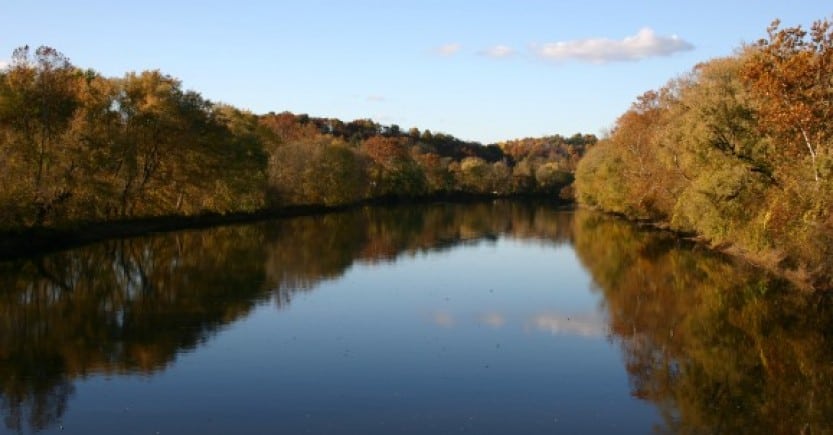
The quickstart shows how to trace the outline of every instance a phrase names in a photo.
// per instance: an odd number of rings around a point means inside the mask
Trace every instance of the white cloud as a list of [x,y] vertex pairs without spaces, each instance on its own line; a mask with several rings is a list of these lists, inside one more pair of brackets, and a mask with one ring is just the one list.
[[692,50],[695,46],[675,35],[669,36],[659,36],[651,28],[643,28],[635,35],[627,37],[621,40],[615,40],[604,38],[595,38],[548,43],[538,46],[533,46],[533,50],[541,57],[558,61],[575,60],[597,63],[602,63],[616,61],[634,61],[657,56],[668,56],[677,52]]
[[385,102],[386,100],[387,99],[383,96],[379,95],[370,95],[365,99],[369,102]]
[[512,48],[505,45],[497,45],[481,51],[480,50],[479,54],[494,58],[504,58],[509,57],[515,54],[517,52]]
[[0,69],[4,69],[8,67],[9,65],[9,63],[7,61],[0,59]]
[[436,48],[435,51],[438,54],[442,56],[448,57],[452,56],[456,54],[461,50],[462,46],[458,43],[448,43]]

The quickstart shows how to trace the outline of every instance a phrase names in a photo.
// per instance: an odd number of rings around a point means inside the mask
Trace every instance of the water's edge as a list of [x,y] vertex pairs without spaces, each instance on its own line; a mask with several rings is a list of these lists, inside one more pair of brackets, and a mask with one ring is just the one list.
[[330,206],[322,205],[302,205],[263,209],[252,212],[221,214],[207,214],[192,216],[163,216],[105,222],[79,222],[68,228],[35,228],[16,231],[0,232],[0,260],[9,260],[82,246],[92,243],[117,238],[130,238],[156,233],[207,228],[218,226],[249,223],[266,220],[318,215],[348,210],[368,206],[393,206],[413,204],[450,203],[471,203],[498,200],[528,200],[547,201],[568,209],[576,207],[574,202],[548,196],[532,195],[500,195],[459,193],[439,196],[403,198],[395,197],[374,198],[354,203]]

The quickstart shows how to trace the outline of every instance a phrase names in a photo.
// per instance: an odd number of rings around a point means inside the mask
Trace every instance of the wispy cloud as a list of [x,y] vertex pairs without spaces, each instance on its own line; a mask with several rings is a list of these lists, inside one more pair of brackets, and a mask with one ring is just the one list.
[[383,96],[379,95],[378,95],[370,95],[366,97],[366,101],[371,102],[384,102],[388,100]]
[[457,43],[448,43],[437,47],[434,51],[441,56],[448,57],[452,56],[458,53],[462,48],[461,44]]
[[533,46],[533,50],[541,57],[559,61],[576,60],[594,63],[603,63],[617,61],[634,61],[657,56],[668,56],[677,52],[693,50],[694,46],[676,35],[668,36],[657,35],[651,28],[643,28],[635,35],[626,37],[620,41],[606,38],[595,38],[547,43]]
[[506,45],[497,45],[481,51],[480,50],[479,54],[493,58],[497,58],[497,59],[509,57],[515,54],[516,52],[513,48]]

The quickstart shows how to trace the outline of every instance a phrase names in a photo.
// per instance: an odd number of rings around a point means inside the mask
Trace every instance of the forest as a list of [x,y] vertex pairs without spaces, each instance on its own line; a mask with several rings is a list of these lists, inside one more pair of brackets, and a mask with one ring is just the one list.
[[107,78],[94,70],[76,67],[57,49],[43,46],[33,50],[25,46],[14,51],[10,65],[0,71],[0,231],[7,233],[41,229],[73,230],[88,224],[161,217],[241,214],[305,205],[331,207],[368,201],[479,195],[483,196],[542,195],[571,199],[573,175],[580,156],[597,141],[595,135],[552,136],[487,145],[463,141],[447,134],[414,128],[405,131],[396,125],[384,126],[367,119],[345,121],[284,112],[259,115],[225,104],[214,103],[194,91],[183,89],[180,81],[159,71],[130,72],[119,78]]
[[833,176],[833,29],[829,20],[821,20],[806,30],[800,26],[783,28],[777,20],[768,28],[766,38],[739,48],[732,56],[710,60],[694,67],[692,71],[640,96],[628,111],[620,116],[610,134],[593,147],[580,162],[575,176],[578,202],[633,219],[644,220],[698,237],[715,248],[738,254],[763,266],[775,269],[794,280],[816,288],[833,288]]
[[153,218],[251,214],[300,206],[334,207],[365,202],[476,196],[486,197],[534,195],[556,198],[645,221],[695,237],[718,249],[742,256],[812,288],[833,288],[833,163],[833,29],[827,19],[809,26],[783,27],[775,20],[762,40],[739,47],[733,55],[697,64],[691,71],[641,95],[602,140],[588,134],[519,139],[486,145],[464,141],[444,133],[382,124],[366,119],[347,121],[286,112],[258,114],[207,99],[160,71],[129,72],[117,79],[73,65],[65,55],[50,47],[16,49],[9,65],[0,70],[0,232],[8,234],[41,230],[82,230],[94,224]]

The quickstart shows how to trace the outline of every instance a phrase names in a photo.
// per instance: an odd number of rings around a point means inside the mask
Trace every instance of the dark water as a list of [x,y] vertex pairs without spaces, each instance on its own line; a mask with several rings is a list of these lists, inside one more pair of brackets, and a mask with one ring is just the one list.
[[4,421],[0,431],[85,434],[376,433],[830,433],[833,429],[833,308],[827,296],[802,293],[761,272],[662,235],[586,211],[560,211],[546,204],[500,203],[371,208],[321,216],[110,241],[65,252],[0,265],[0,408]]

